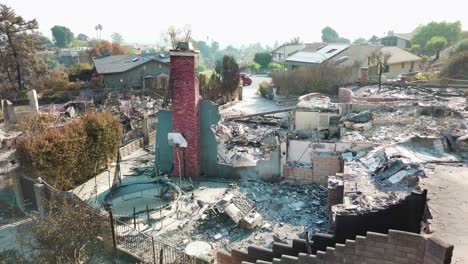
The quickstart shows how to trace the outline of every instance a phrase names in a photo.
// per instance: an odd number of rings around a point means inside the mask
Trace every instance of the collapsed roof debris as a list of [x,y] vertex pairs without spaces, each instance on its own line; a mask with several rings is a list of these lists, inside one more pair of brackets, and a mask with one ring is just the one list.
[[457,137],[467,134],[468,132],[463,116],[457,111],[444,107],[424,106],[417,104],[415,105],[392,106],[377,108],[377,109],[351,116],[346,118],[341,129],[341,141],[348,141],[370,142],[387,143],[394,143],[399,142],[413,136],[430,137],[442,137],[445,135],[451,135]]
[[[234,166],[255,166],[257,160],[267,158],[270,150],[278,148],[280,140],[278,137],[283,138],[285,133],[280,131],[278,124],[274,125],[262,125],[255,123],[241,123],[229,121],[214,125],[214,128],[218,143],[218,156],[221,163],[230,164]],[[274,118],[270,118],[270,120],[277,120]]]

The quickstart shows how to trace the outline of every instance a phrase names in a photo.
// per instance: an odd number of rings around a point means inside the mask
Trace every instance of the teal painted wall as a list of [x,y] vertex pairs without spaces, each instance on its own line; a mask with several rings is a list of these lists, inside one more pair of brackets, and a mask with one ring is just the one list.
[[[221,117],[219,113],[218,106],[208,100],[200,100],[200,124],[201,132],[200,147],[201,155],[201,174],[206,177],[238,178],[246,172],[239,172],[230,166],[218,164],[217,151],[217,141],[214,133],[211,128],[214,124],[218,123]],[[172,131],[172,112],[167,110],[160,110],[158,113],[158,125],[156,139],[156,151],[155,160],[156,168],[160,169],[161,173],[169,173],[172,171],[173,159],[173,149],[169,146],[167,137],[168,133]]]
[[[161,74],[169,75],[170,70],[169,68],[169,64],[167,64],[152,60],[148,62],[123,73],[109,74],[104,74],[104,83],[106,88],[110,88],[117,89],[123,88],[142,87],[142,76],[144,77],[149,75],[155,77],[155,78]],[[120,83],[121,78],[124,82]]]
[[221,117],[219,113],[218,106],[212,102],[208,100],[200,100],[200,120],[201,140],[200,144],[201,148],[201,174],[210,177],[221,177],[219,167],[217,155],[217,141],[215,135],[211,129],[212,125],[218,123]]
[[172,147],[168,143],[168,135],[172,130],[172,112],[167,110],[160,110],[158,113],[158,125],[156,135],[156,142],[155,161],[156,171],[159,167],[159,169],[162,174],[170,173],[172,171],[173,161],[173,151]]

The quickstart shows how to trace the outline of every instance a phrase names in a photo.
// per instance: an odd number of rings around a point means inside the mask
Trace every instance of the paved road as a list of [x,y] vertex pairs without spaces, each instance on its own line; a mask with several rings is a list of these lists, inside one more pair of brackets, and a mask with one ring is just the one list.
[[437,165],[434,170],[434,174],[430,175],[422,180],[421,186],[428,189],[428,202],[433,218],[431,227],[435,236],[439,237],[455,246],[454,255],[452,259],[452,263],[468,263],[468,170],[468,166],[461,167]]
[[[235,111],[238,115],[240,111],[240,113],[251,114],[270,111],[279,110],[284,108],[288,108],[288,106],[282,106],[277,104],[273,101],[264,98],[260,96],[257,92],[259,85],[262,81],[269,81],[272,79],[269,77],[265,77],[254,76],[252,79],[252,85],[243,87],[243,100],[221,111],[227,115],[232,115],[228,112]],[[283,114],[276,114],[279,116],[284,116],[284,112]]]

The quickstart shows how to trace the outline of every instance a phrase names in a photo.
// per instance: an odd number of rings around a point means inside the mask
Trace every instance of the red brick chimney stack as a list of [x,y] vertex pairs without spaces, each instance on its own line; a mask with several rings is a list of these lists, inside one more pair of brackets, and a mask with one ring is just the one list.
[[[192,177],[196,177],[200,176],[200,136],[199,113],[199,90],[198,81],[196,77],[196,67],[198,60],[198,52],[192,49],[190,43],[184,42],[180,42],[175,50],[170,50],[170,83],[172,90],[172,105],[173,127],[173,133],[182,133],[188,144],[185,155],[186,175]],[[176,147],[174,154],[174,174],[184,176],[184,156],[182,148]]]

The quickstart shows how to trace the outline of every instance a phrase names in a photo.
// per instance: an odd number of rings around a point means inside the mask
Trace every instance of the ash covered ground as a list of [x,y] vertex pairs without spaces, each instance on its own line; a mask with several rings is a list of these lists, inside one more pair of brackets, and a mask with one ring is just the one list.
[[[222,181],[218,180],[212,181],[203,181],[191,182],[196,187],[192,190],[187,190],[188,182],[184,181],[181,185],[185,190],[179,200],[179,205],[173,206],[171,210],[163,212],[164,217],[157,211],[151,213],[151,226],[147,225],[146,214],[140,217],[138,224],[138,229],[180,249],[184,249],[190,242],[197,241],[208,242],[215,249],[229,250],[233,248],[244,249],[250,244],[268,247],[275,241],[290,242],[295,238],[302,237],[306,226],[310,232],[326,232],[328,228],[328,220],[326,214],[326,200],[327,194],[325,186],[315,185],[302,185],[287,183],[270,183],[259,181],[242,181],[238,182]],[[254,205],[254,210],[262,216],[263,220],[259,226],[250,231],[245,230],[234,223],[227,216],[217,215],[209,209],[227,195],[233,195],[247,200]],[[131,177],[145,177],[154,173],[153,166],[138,169],[138,176]],[[179,209],[179,214],[174,211],[175,207]],[[179,179],[173,178],[174,183]],[[127,223],[132,224],[131,220]]]

